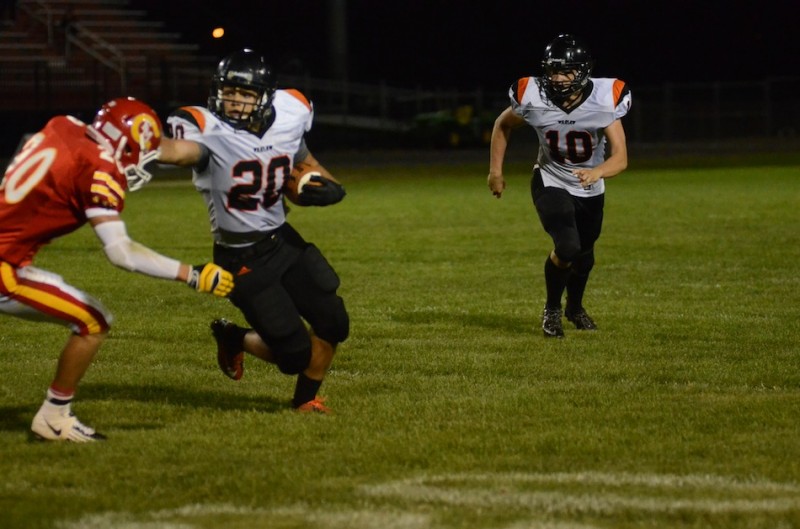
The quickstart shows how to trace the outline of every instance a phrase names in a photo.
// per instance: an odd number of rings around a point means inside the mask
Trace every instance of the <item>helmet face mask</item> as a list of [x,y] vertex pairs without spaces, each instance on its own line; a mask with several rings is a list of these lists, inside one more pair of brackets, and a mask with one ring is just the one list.
[[[272,113],[272,101],[276,88],[275,75],[262,56],[250,49],[245,49],[234,53],[221,60],[212,78],[208,104],[209,110],[222,120],[237,129],[244,130],[260,135],[265,131]],[[255,96],[252,101],[246,96]]]
[[546,48],[542,62],[543,74],[540,80],[540,87],[549,100],[557,104],[562,103],[584,90],[588,84],[594,64],[592,57],[581,41],[572,35],[563,34],[555,38]]
[[147,105],[133,98],[118,98],[104,104],[97,113],[91,127],[87,129],[95,140],[107,150],[118,166],[118,170],[126,176],[129,191],[135,191],[151,180],[152,174],[145,168],[148,164],[157,160],[162,136],[162,125],[155,111]]
[[260,103],[261,94],[257,92],[236,86],[232,86],[224,85],[218,98],[222,101],[223,111],[226,118],[240,122],[247,122],[251,114],[255,111]]

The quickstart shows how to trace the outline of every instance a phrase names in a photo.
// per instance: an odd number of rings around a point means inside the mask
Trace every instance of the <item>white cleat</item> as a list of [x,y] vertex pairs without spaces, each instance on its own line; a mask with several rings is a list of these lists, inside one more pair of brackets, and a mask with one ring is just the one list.
[[69,406],[65,406],[61,413],[45,413],[43,409],[40,409],[34,418],[31,427],[33,434],[38,438],[42,440],[53,441],[67,441],[84,443],[105,440],[106,436],[97,432],[92,428],[81,423],[74,414],[70,411]]

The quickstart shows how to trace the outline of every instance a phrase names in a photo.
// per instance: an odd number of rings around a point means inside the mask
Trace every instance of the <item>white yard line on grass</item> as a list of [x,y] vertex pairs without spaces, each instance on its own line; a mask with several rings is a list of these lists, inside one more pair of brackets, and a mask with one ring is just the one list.
[[[253,526],[300,524],[331,529],[425,529],[431,527],[448,527],[437,517],[431,503],[481,511],[496,508],[507,514],[512,513],[517,520],[505,526],[475,526],[496,529],[598,529],[594,526],[569,521],[576,514],[609,515],[624,512],[667,515],[682,512],[710,515],[743,514],[777,514],[800,510],[800,485],[759,480],[748,481],[710,475],[674,475],[579,472],[572,473],[460,473],[423,476],[360,487],[359,491],[374,502],[391,501],[393,506],[370,505],[361,510],[314,507],[295,505],[272,508],[253,508],[228,505],[208,505],[196,504],[135,515],[124,512],[107,512],[85,516],[77,520],[60,524],[60,529],[196,529],[209,527],[210,521],[233,521]],[[399,508],[395,505],[399,500],[405,507]]]

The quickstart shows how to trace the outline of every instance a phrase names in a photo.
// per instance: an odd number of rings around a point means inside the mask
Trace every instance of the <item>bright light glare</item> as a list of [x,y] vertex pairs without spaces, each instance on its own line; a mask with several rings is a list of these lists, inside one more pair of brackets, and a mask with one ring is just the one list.
[[218,27],[213,29],[212,34],[213,38],[218,39],[223,37],[225,32],[223,27]]

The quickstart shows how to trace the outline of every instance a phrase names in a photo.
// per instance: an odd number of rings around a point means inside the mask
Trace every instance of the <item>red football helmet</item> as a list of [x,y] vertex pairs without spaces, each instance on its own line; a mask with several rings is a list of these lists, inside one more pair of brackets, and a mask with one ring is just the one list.
[[110,151],[120,170],[127,178],[129,190],[134,191],[140,188],[152,178],[151,173],[146,170],[145,165],[156,160],[159,154],[159,148],[162,136],[162,125],[156,112],[146,104],[131,97],[114,99],[103,105],[97,113],[92,126],[99,134],[101,142]]

